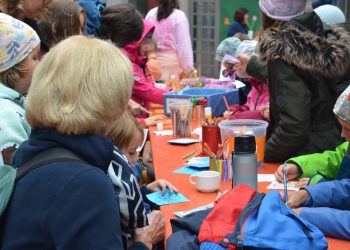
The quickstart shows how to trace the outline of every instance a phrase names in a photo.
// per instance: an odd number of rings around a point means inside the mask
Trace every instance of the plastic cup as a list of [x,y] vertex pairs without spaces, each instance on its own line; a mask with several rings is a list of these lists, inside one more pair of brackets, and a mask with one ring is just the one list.
[[176,138],[187,138],[191,137],[192,129],[191,125],[192,123],[192,103],[188,102],[173,102],[175,103],[170,103],[169,106],[171,117],[172,122],[173,134]]
[[234,149],[234,137],[239,134],[249,134],[253,133],[256,139],[257,153],[257,157],[258,167],[262,167],[264,160],[264,153],[266,137],[266,132],[268,124],[266,121],[250,119],[239,119],[235,120],[228,120],[220,122],[218,125],[220,129],[221,139],[223,143],[227,139],[229,142],[230,150],[233,151]]

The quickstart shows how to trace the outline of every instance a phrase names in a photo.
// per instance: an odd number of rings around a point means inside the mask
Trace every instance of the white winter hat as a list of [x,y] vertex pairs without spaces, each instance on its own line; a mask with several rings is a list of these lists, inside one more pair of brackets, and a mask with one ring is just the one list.
[[350,87],[349,85],[338,98],[334,107],[333,111],[335,115],[336,115],[346,122],[350,124]]
[[319,16],[323,23],[328,24],[326,25],[331,25],[345,23],[346,19],[344,14],[342,10],[337,7],[333,5],[326,4],[316,8],[315,10],[314,8],[314,12]]

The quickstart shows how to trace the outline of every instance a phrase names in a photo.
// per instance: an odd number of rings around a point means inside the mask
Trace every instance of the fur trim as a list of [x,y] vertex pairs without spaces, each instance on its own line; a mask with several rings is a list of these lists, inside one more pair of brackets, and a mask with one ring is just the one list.
[[287,63],[296,66],[300,69],[320,74],[326,77],[341,77],[350,69],[350,35],[342,29],[332,29],[330,33],[327,37],[321,37],[309,32],[304,32],[294,27],[288,27],[287,29],[281,30],[271,29],[262,34],[261,38],[258,45],[258,51],[261,61],[266,62],[269,60],[281,59]]

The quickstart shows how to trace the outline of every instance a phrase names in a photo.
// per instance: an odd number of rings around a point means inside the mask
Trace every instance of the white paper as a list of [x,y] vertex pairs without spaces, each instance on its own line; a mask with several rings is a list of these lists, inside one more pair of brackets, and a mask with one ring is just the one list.
[[199,127],[195,129],[192,131],[192,134],[197,135],[199,136],[199,140],[202,141],[202,127]]
[[154,134],[158,136],[168,136],[173,135],[173,131],[171,130],[164,130],[160,131],[153,131]]
[[275,182],[277,181],[275,175],[273,174],[258,174],[258,182]]
[[137,148],[136,151],[136,152],[140,152],[144,146],[148,135],[148,129],[144,129],[144,136],[142,145]]
[[187,138],[181,138],[179,139],[169,140],[168,142],[172,144],[178,144],[185,145],[194,143],[199,142],[201,141],[197,139]]
[[[269,189],[274,189],[283,190],[284,188],[284,184],[279,182],[273,182],[266,188]],[[299,191],[298,190],[300,189],[296,187],[295,186],[297,182],[288,182],[287,185],[287,190]]]
[[236,81],[234,83],[237,89],[241,88],[246,86],[244,83],[238,80],[234,80]]

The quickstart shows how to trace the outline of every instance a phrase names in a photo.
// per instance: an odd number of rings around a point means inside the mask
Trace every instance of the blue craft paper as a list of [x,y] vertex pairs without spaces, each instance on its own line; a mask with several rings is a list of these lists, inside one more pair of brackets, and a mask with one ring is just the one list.
[[163,195],[161,191],[154,192],[145,196],[154,203],[160,206],[161,205],[165,205],[178,203],[185,202],[189,202],[189,200],[179,192],[175,192],[171,193],[169,189],[166,189],[166,191],[164,195]]
[[202,171],[209,170],[209,167],[205,168],[201,168],[186,166],[183,167],[175,170],[174,173],[187,174],[195,174]]
[[195,157],[191,159],[186,165],[187,166],[189,166],[199,168],[209,168],[210,162],[209,157]]

